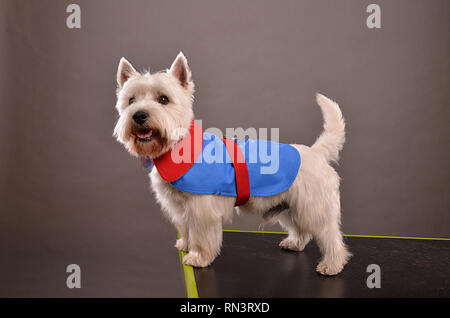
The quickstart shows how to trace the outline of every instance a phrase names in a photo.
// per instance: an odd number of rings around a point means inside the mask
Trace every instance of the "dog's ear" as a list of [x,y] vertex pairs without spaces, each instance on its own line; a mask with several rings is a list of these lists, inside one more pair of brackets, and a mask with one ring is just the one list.
[[124,83],[131,77],[139,74],[134,68],[131,64],[131,63],[127,61],[123,56],[120,61],[119,66],[117,72],[117,79],[118,87],[119,89],[123,87]]
[[188,85],[191,80],[191,72],[188,65],[187,60],[183,53],[181,52],[180,52],[172,64],[168,72],[170,73],[177,78],[182,86],[185,87]]

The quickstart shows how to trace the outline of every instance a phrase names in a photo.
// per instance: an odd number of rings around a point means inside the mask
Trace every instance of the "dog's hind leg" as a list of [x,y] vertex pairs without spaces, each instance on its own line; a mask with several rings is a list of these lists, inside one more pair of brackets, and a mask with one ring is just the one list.
[[280,242],[279,246],[284,249],[295,251],[303,251],[306,246],[312,238],[311,234],[306,232],[302,231],[295,220],[292,216],[291,211],[288,210],[278,215],[278,220],[280,224],[284,229],[288,231],[288,236]]
[[352,254],[348,251],[343,239],[343,237],[337,222],[331,222],[314,234],[314,236],[320,249],[322,254],[322,258],[316,269],[316,271],[324,275],[335,275],[342,271],[343,268]]

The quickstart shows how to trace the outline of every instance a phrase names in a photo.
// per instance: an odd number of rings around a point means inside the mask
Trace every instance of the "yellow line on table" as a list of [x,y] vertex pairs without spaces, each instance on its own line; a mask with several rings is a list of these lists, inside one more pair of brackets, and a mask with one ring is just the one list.
[[[406,239],[427,240],[435,240],[450,241],[450,238],[435,238],[419,237],[397,236],[372,235],[365,235],[347,234],[343,234],[344,237],[351,237],[372,238],[381,238],[402,239]],[[283,232],[263,231],[259,231],[237,230],[222,230],[225,232],[249,233],[271,234],[284,234],[284,235],[288,234],[287,232]]]

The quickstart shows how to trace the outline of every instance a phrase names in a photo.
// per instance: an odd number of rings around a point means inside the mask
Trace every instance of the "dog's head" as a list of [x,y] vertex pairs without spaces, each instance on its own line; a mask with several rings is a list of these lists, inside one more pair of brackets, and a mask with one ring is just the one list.
[[115,127],[113,136],[122,143],[131,154],[137,156],[149,156],[156,159],[173,147],[187,132],[194,117],[192,107],[193,102],[194,84],[191,78],[191,73],[185,56],[180,52],[168,70],[152,74],[150,72],[140,73],[123,57],[120,61],[117,73],[117,99],[116,108],[120,116]]

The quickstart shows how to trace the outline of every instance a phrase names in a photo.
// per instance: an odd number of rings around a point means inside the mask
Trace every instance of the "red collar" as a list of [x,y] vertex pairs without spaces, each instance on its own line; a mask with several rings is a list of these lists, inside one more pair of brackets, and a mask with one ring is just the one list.
[[201,127],[193,120],[188,133],[170,150],[158,158],[152,160],[162,178],[168,182],[173,182],[182,176],[190,169],[202,152],[203,142],[203,132]]

